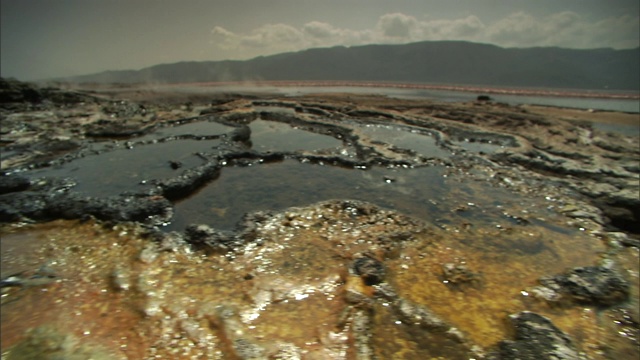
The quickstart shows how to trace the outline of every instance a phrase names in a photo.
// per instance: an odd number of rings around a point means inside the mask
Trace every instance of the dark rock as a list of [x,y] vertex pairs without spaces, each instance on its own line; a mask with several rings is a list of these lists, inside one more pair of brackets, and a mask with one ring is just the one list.
[[168,222],[173,214],[173,206],[167,199],[159,196],[118,196],[101,199],[81,196],[72,193],[64,196],[60,196],[49,203],[47,210],[47,217],[54,218],[79,219],[87,214],[91,215],[100,220],[122,222],[138,222],[157,225]]
[[544,359],[573,360],[581,359],[578,353],[573,347],[572,343],[569,337],[558,329],[549,319],[534,313],[525,311],[518,314],[511,315],[510,319],[515,329],[515,341],[509,340],[502,341],[499,345],[499,351],[498,358],[502,360],[535,360]]
[[0,195],[0,222],[10,222],[19,221],[27,219],[40,220],[46,218],[46,210],[49,203],[49,198],[40,192],[30,191],[23,191],[19,192],[14,192]]
[[246,142],[250,140],[251,134],[251,130],[249,126],[245,125],[241,125],[241,126],[237,128],[233,131],[231,135],[231,139],[234,141],[242,142]]
[[137,123],[128,123],[120,121],[100,120],[96,122],[88,125],[85,130],[85,135],[91,137],[101,138],[105,137],[109,138],[114,137],[128,137],[139,136],[145,134],[151,130],[151,126],[142,127]]
[[221,231],[212,228],[206,225],[200,224],[201,225],[191,224],[185,230],[185,240],[199,249],[218,251],[227,251],[233,249],[241,243],[233,232]]
[[242,219],[237,225],[237,238],[244,242],[251,242],[255,241],[258,235],[257,231],[261,224],[273,217],[272,213],[264,211],[255,211],[257,212],[248,213],[244,215]]
[[631,233],[640,234],[640,204],[629,204],[619,201],[613,201],[612,199],[596,200],[595,204],[602,210],[603,214],[610,222],[607,224],[615,228],[631,232]]
[[355,273],[360,276],[363,280],[365,284],[370,286],[379,284],[384,281],[385,275],[385,269],[382,263],[379,261],[370,257],[364,256],[354,260],[352,267]]
[[205,184],[214,179],[219,175],[219,166],[217,161],[212,161],[195,168],[185,170],[180,176],[162,181],[158,184],[162,190],[163,195],[170,200],[175,200],[186,197]]
[[443,274],[442,277],[444,282],[448,284],[455,285],[459,285],[468,283],[472,283],[478,281],[478,274],[474,273],[468,268],[466,264],[462,263],[446,263],[442,265]]
[[178,161],[169,161],[170,167],[175,170],[178,169],[182,167],[182,163]]
[[0,194],[4,194],[12,192],[17,192],[27,190],[30,186],[30,180],[26,178],[20,176],[14,175],[5,175],[0,177]]
[[493,99],[490,96],[486,95],[478,95],[476,99],[476,100],[480,102],[485,102],[490,101]]
[[142,105],[126,101],[115,101],[102,107],[102,112],[114,118],[124,119],[133,117],[137,115],[146,115],[147,112],[145,107]]
[[558,300],[562,298],[568,298],[573,301],[580,303],[608,306],[624,301],[628,298],[629,292],[629,286],[628,282],[612,269],[600,266],[578,267],[568,273],[540,279],[540,283],[547,289],[540,289],[542,294],[551,294],[552,297],[546,296],[542,296],[550,300]]
[[160,196],[134,195],[125,195],[102,199],[83,196],[70,190],[74,184],[70,179],[44,179],[33,185],[26,191],[8,193],[0,195],[0,222],[11,222],[29,219],[37,221],[59,219],[81,219],[91,216],[102,220],[113,221],[135,221],[144,223],[155,224],[166,222],[171,218],[173,211],[173,206],[168,200]]

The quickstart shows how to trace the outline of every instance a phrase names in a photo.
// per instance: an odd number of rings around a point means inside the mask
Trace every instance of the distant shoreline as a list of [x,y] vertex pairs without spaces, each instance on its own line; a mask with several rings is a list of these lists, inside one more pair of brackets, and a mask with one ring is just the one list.
[[613,92],[609,93],[596,90],[562,89],[531,89],[465,85],[426,84],[412,83],[378,82],[338,81],[231,81],[229,82],[213,82],[191,83],[165,84],[168,86],[209,86],[213,87],[232,86],[281,87],[370,87],[424,90],[452,91],[457,92],[466,92],[482,94],[505,95],[530,96],[559,97],[592,98],[634,100],[640,100],[640,92],[632,93]]

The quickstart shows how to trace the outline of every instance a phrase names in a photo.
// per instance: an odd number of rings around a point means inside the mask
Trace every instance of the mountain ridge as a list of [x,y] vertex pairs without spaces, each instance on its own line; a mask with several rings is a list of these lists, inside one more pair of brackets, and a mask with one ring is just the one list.
[[325,48],[316,48],[256,57],[248,60],[188,61],[155,65],[138,70],[105,71],[93,74],[54,79],[56,81],[110,83],[170,83],[248,81],[315,81],[326,80],[349,81],[377,81],[419,83],[463,84],[470,85],[632,90],[640,90],[640,48],[617,50],[609,48],[587,49],[574,49],[555,47],[503,48],[496,45],[457,41],[424,41],[414,43],[395,45],[374,44],[348,47],[340,46]]

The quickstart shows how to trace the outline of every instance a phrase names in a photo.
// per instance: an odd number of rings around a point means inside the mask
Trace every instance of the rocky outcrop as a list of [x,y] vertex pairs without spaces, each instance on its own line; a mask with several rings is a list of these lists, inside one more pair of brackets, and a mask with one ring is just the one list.
[[580,304],[585,304],[601,306],[610,306],[624,301],[628,298],[630,290],[630,285],[622,276],[612,269],[607,267],[600,266],[577,267],[565,274],[556,275],[551,277],[546,277],[539,279],[542,286],[535,289],[534,293],[546,300],[554,302],[566,300]]
[[561,331],[548,319],[535,313],[525,311],[509,317],[515,330],[515,339],[502,341],[499,345],[499,350],[497,354],[493,354],[490,358],[498,360],[536,360],[543,359],[574,360],[585,359],[575,349],[571,339]]

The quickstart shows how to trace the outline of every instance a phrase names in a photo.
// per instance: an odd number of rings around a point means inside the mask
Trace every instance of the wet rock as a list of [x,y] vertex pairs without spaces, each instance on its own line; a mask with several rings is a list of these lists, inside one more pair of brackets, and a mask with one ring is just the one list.
[[503,360],[536,360],[543,359],[574,360],[583,359],[574,348],[569,337],[558,329],[549,319],[531,312],[523,312],[509,316],[515,329],[515,340],[505,340],[500,343],[498,354],[492,358]]
[[353,271],[362,278],[365,284],[370,286],[379,284],[384,281],[386,273],[383,264],[379,261],[370,257],[364,256],[354,260],[352,267]]
[[42,214],[46,204],[42,200],[40,196],[32,193],[19,193],[17,194],[11,194],[10,198],[5,195],[0,195],[0,222],[16,222],[24,220],[28,218],[36,219],[40,218],[39,214]]
[[189,195],[208,182],[216,178],[219,174],[219,166],[217,161],[211,161],[201,166],[183,171],[179,176],[159,182],[158,185],[162,190],[163,195],[169,199],[174,201],[185,197]]
[[245,125],[241,125],[241,126],[236,128],[232,133],[230,138],[234,141],[242,142],[246,142],[250,140],[251,136],[251,130],[249,126]]
[[169,161],[169,164],[171,168],[175,170],[180,168],[182,167],[182,163],[178,161]]
[[168,200],[162,197],[152,196],[118,196],[105,199],[92,199],[85,202],[85,212],[90,214],[101,220],[128,221],[144,223],[161,224],[169,221],[173,213],[173,206]]
[[235,248],[241,244],[240,242],[234,233],[226,231],[220,231],[212,228],[206,225],[193,225],[189,225],[185,230],[185,240],[200,249],[226,252]]
[[247,243],[256,241],[257,239],[258,229],[275,215],[271,212],[265,211],[255,211],[257,212],[246,213],[236,227],[237,238],[243,242]]
[[442,278],[445,283],[455,285],[459,285],[478,281],[478,274],[472,272],[464,262],[460,263],[446,263],[442,265],[442,272],[443,270]]
[[622,276],[610,268],[599,266],[577,267],[566,274],[563,274],[539,279],[543,287],[534,289],[534,293],[549,301],[558,301],[565,298],[578,303],[589,304],[604,306],[609,306],[626,300],[629,295],[629,284]]
[[376,296],[387,301],[390,301],[393,308],[399,317],[404,323],[430,330],[447,332],[451,327],[431,311],[425,307],[414,303],[399,297],[393,288],[387,284],[382,284],[377,286],[376,287]]
[[12,192],[16,192],[23,191],[28,189],[31,183],[29,179],[16,175],[5,175],[0,177],[0,195]]

